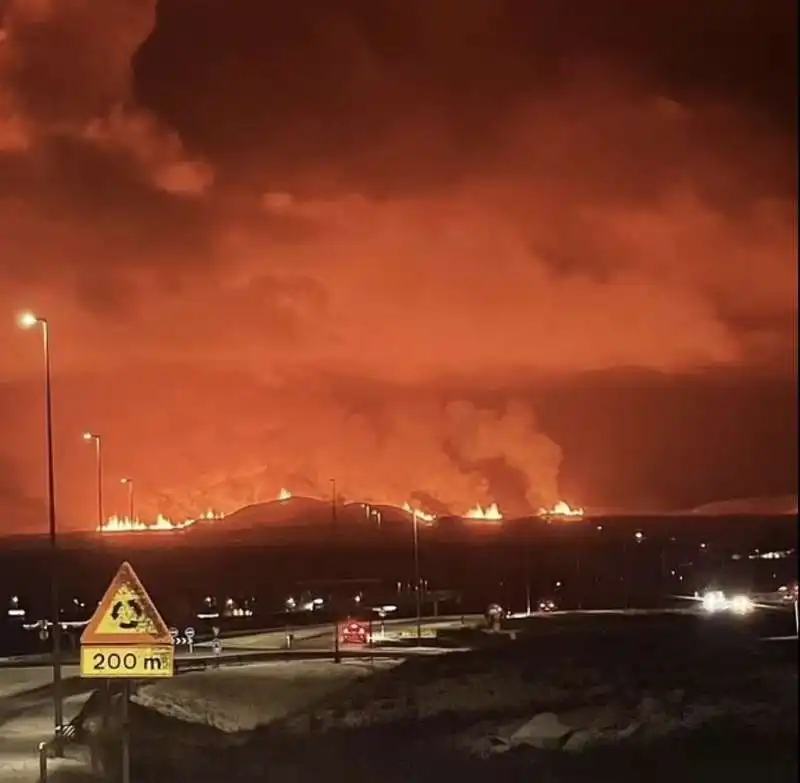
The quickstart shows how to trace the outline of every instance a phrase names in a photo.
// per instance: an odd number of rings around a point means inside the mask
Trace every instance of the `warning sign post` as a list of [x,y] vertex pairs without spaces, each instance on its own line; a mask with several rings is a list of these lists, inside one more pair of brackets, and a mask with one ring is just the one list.
[[174,647],[172,634],[130,565],[126,562],[121,565],[81,637],[81,646],[91,646],[95,645],[162,646]]
[[172,677],[174,673],[174,647],[173,636],[129,563],[123,562],[113,579],[81,637],[80,671],[83,678],[122,679],[124,689],[122,703],[122,782],[130,782],[130,740],[128,716],[131,680]]

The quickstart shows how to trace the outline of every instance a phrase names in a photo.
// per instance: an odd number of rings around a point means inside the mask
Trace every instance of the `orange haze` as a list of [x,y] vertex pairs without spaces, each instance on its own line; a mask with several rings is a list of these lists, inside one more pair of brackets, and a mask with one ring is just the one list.
[[[87,428],[104,436],[107,514],[126,512],[119,476],[135,476],[140,514],[185,516],[273,497],[282,486],[323,493],[333,475],[343,497],[403,504],[416,494],[433,513],[499,504],[496,469],[521,477],[518,509],[549,506],[566,495],[559,483],[563,449],[541,427],[526,388],[621,368],[676,375],[755,367],[793,373],[797,284],[794,138],[782,123],[732,93],[669,86],[606,46],[573,52],[545,74],[505,54],[514,27],[491,2],[387,4],[410,25],[413,48],[444,85],[468,68],[474,90],[449,91],[391,59],[352,17],[321,17],[304,32],[316,56],[291,53],[276,40],[239,70],[223,42],[235,26],[220,10],[219,48],[197,57],[166,10],[155,34],[156,0],[7,0],[0,41],[0,315],[1,527],[8,530],[40,527],[43,468],[40,346],[35,334],[17,331],[12,317],[26,306],[48,317],[53,337],[59,500],[65,525],[94,527],[93,453],[79,438]],[[308,85],[336,72],[336,112]],[[543,11],[537,35],[557,36],[559,18]],[[282,93],[263,93],[280,73]],[[569,502],[584,505],[579,485]],[[208,72],[188,70],[207,58]]]

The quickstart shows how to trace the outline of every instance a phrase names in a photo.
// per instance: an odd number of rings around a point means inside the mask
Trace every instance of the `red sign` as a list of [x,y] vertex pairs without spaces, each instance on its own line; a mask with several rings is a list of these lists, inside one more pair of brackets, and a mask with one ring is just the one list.
[[368,644],[370,640],[369,624],[365,622],[355,621],[349,621],[340,626],[340,638],[342,643],[363,646]]

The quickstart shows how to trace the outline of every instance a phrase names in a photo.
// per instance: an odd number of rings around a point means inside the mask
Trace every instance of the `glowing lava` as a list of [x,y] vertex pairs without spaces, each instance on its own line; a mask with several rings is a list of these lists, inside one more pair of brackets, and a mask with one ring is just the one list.
[[223,519],[224,515],[211,509],[198,517],[187,519],[181,522],[176,522],[161,514],[157,515],[155,522],[148,523],[136,518],[113,516],[109,517],[105,524],[99,528],[99,532],[106,533],[122,533],[152,531],[173,531],[185,529],[201,521],[206,521]]
[[[210,510],[200,516],[182,521],[174,521],[160,513],[154,522],[149,523],[136,518],[113,516],[98,530],[103,533],[124,533],[154,531],[174,531],[186,529],[201,521],[219,520],[225,518],[224,514]],[[564,501],[558,501],[549,509],[541,508],[537,515],[544,519],[577,519],[585,516],[584,508],[572,507]],[[489,522],[501,522],[504,518],[496,502],[484,507],[478,504],[471,508],[463,515],[464,519]],[[418,521],[428,524],[437,522],[437,515],[413,507],[407,501],[398,507],[410,515],[415,515]],[[365,514],[369,520],[374,517],[380,524],[381,512],[364,503]],[[292,492],[282,487],[274,500],[278,502],[288,501],[293,498]]]
[[493,503],[485,508],[481,507],[479,504],[468,510],[464,516],[467,519],[487,521],[499,521],[503,519],[503,516],[497,504]]
[[583,508],[577,507],[572,507],[567,503],[563,501],[559,501],[549,509],[540,509],[538,516],[544,518],[553,519],[582,518],[585,513]]
[[435,522],[437,518],[436,515],[425,512],[421,510],[415,509],[409,504],[407,502],[402,505],[403,510],[412,515],[416,515],[417,519],[424,522],[429,523]]

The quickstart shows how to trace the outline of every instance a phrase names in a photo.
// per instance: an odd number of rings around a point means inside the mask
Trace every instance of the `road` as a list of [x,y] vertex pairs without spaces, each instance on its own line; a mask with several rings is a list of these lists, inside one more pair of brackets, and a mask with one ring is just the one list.
[[[37,778],[37,744],[51,738],[53,733],[52,674],[50,661],[42,657],[32,665],[24,666],[22,661],[0,668],[0,782],[5,783],[30,783]],[[330,665],[333,637],[331,626],[317,626],[296,631],[296,646],[289,650],[285,649],[286,639],[285,631],[273,631],[224,641],[226,647],[218,658],[213,657],[208,643],[200,645],[193,653],[182,651],[177,654],[178,675],[186,672],[189,677],[205,677],[203,671],[190,671],[194,669],[206,669],[210,661],[221,665],[281,659],[305,660],[322,659],[319,663],[311,666]],[[66,663],[62,670],[64,681],[64,715],[66,722],[75,718],[97,683],[80,679],[78,666]],[[379,657],[383,654],[394,659],[442,650],[409,649],[386,651],[349,647],[344,645],[341,654],[346,658]],[[395,639],[416,634],[416,621],[394,620],[386,624],[385,637]],[[461,624],[461,619],[430,619],[423,622],[423,635],[429,638],[433,636],[436,628]],[[81,769],[81,763],[71,759],[50,761],[50,769],[63,768]],[[342,672],[347,673],[351,667],[343,667]]]
[[[31,783],[38,778],[38,764],[37,747],[40,742],[49,740],[53,735],[52,673],[49,668],[31,667],[0,670],[0,782],[5,783]],[[77,666],[64,667],[64,719],[69,722],[78,715],[94,687],[94,683],[79,679]],[[50,761],[50,770],[58,769],[79,771],[84,769],[83,761],[71,758]]]
[[[287,651],[287,628],[281,628],[254,632],[250,631],[226,635],[222,640],[223,650],[222,657],[240,657],[246,653],[259,653]],[[333,649],[332,625],[327,623],[290,629],[292,636],[292,650],[298,652],[319,652]],[[384,621],[384,633],[381,634],[379,622],[373,622],[375,645],[379,648],[383,637],[390,642],[401,637],[409,638],[416,635],[416,621],[412,618],[394,618]],[[690,606],[680,608],[651,610],[640,609],[566,610],[549,613],[553,617],[568,615],[619,615],[693,613],[700,611],[694,601]],[[50,657],[46,655],[34,655],[0,659],[0,669],[33,666],[50,667]],[[176,648],[176,661],[180,664],[189,664],[211,655],[211,641],[206,640],[197,643],[192,654],[184,647]],[[433,636],[436,628],[457,627],[462,623],[462,616],[449,615],[437,618],[422,618],[423,637]],[[483,621],[482,615],[464,615],[463,622],[470,626]],[[77,663],[77,652],[64,659],[65,664]],[[516,614],[514,619],[523,619],[525,614]],[[763,634],[767,636],[778,636],[780,632]],[[789,607],[779,607],[787,611]]]
[[[49,661],[44,660],[35,665],[24,666],[18,661],[14,666],[0,669],[0,782],[18,781],[28,783],[35,779],[36,745],[52,736],[52,675]],[[333,636],[330,624],[297,630],[292,648],[287,651],[285,631],[273,631],[224,640],[224,649],[218,660],[213,657],[207,644],[202,644],[191,654],[185,651],[177,653],[178,674],[201,679],[214,678],[214,673],[204,674],[203,670],[216,660],[223,667],[233,663],[257,664],[241,668],[256,672],[259,661],[277,663],[277,672],[286,660],[304,661],[319,660],[314,666],[330,666]],[[413,640],[416,635],[416,622],[412,619],[397,619],[386,622],[382,639],[376,626],[376,646],[371,649],[342,644],[342,656],[347,659],[364,657],[377,660],[383,657],[398,658],[446,652],[438,648],[382,646],[380,641]],[[66,663],[63,669],[65,692],[65,720],[75,717],[95,685],[94,681],[80,680],[78,666]],[[554,613],[550,616],[531,617],[545,634],[550,621],[564,615],[589,615],[702,614],[695,606],[678,610],[615,610]],[[422,624],[423,636],[430,638],[438,629],[459,627],[462,623],[461,617],[425,618]],[[767,641],[796,641],[797,637],[764,634],[759,624],[756,634]],[[474,625],[481,617],[473,615],[464,618],[465,624]]]
[[[223,652],[238,653],[249,651],[263,651],[287,648],[287,630],[278,630],[226,638],[222,640]],[[334,646],[333,629],[331,623],[292,630],[292,649],[314,651],[332,650]],[[385,620],[382,631],[379,622],[373,622],[373,633],[376,646],[384,639],[388,641],[404,638],[413,638],[416,634],[416,620],[407,618]],[[461,615],[432,618],[422,618],[421,625],[423,638],[434,638],[436,629],[457,627],[463,624]],[[211,645],[209,641],[198,643],[195,648],[197,653],[206,654]],[[464,624],[468,625],[480,621],[481,615],[466,615],[463,619]]]
[[[222,640],[223,648],[240,652],[244,649],[251,648],[255,650],[277,650],[286,648],[287,627],[254,631],[246,631],[226,634]],[[33,666],[51,666],[51,657],[47,654],[34,654],[0,658],[0,669]],[[332,638],[330,624],[316,624],[309,626],[288,629],[293,635],[295,642],[326,635]],[[197,643],[194,647],[194,653],[190,654],[185,646],[176,647],[176,661],[191,660],[198,656],[208,656],[212,643],[209,639]],[[67,664],[78,663],[78,651],[67,651],[62,660]],[[385,621],[387,629],[399,624],[406,625],[415,621],[406,619],[394,619]],[[440,618],[430,618],[430,622],[441,621],[451,622],[456,618],[448,616]],[[320,646],[311,645],[309,649],[325,649]],[[467,616],[467,622],[474,621],[475,616]]]

